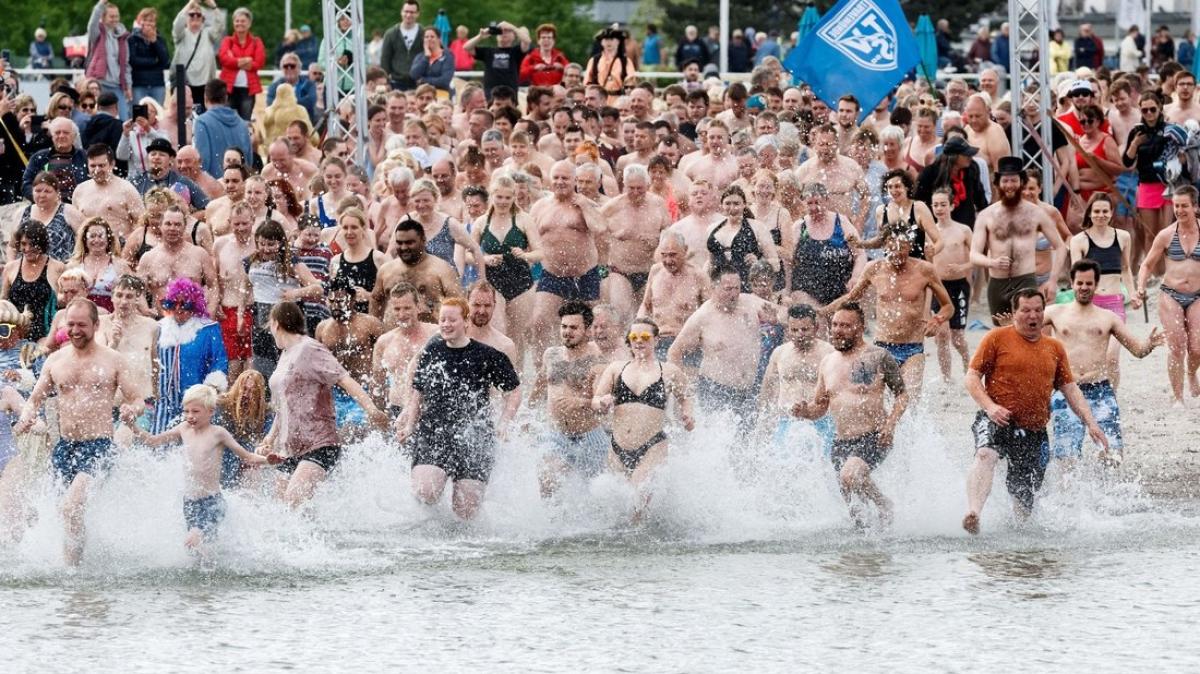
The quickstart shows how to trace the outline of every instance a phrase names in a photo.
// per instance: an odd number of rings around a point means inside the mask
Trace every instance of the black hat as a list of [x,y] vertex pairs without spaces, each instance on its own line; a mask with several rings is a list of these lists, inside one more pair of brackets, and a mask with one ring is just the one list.
[[148,154],[154,152],[162,152],[167,154],[174,158],[176,155],[176,151],[172,144],[167,139],[161,138],[156,138],[150,142],[146,150]]
[[996,176],[1011,175],[1023,175],[1025,172],[1023,161],[1018,157],[1014,156],[1006,156],[999,159],[997,163],[997,168],[995,172]]
[[964,139],[956,136],[950,139],[943,144],[942,155],[960,155],[973,156],[978,153],[978,148],[971,145]]

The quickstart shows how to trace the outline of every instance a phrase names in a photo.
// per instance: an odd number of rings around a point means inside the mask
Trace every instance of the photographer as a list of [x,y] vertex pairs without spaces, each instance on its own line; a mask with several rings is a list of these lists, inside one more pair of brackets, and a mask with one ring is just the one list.
[[[506,21],[502,21],[480,29],[479,34],[467,42],[464,47],[467,52],[483,62],[484,66],[483,88],[486,96],[490,100],[492,91],[496,86],[505,85],[515,91],[519,88],[519,68],[530,46],[530,37],[527,29],[523,27],[519,28]],[[478,42],[489,37],[496,37],[497,47],[476,47]]]
[[36,105],[30,96],[21,95],[11,98],[7,91],[6,79],[6,94],[0,98],[0,174],[0,205],[13,203],[20,198],[22,178],[30,151],[27,146],[27,133],[22,127],[22,118],[29,126],[29,121],[36,113]]

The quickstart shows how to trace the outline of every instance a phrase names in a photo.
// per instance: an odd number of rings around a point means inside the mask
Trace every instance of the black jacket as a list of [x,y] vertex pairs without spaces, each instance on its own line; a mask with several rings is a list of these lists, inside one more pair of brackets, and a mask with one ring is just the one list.
[[[978,212],[989,205],[982,182],[979,168],[977,162],[973,161],[963,172],[963,185],[965,192],[965,198],[955,205],[951,213],[951,218],[955,221],[973,227]],[[940,155],[932,164],[922,170],[918,178],[914,198],[930,206],[933,192],[940,187],[950,187],[951,182],[943,172],[944,162],[949,160]]]
[[88,123],[86,127],[82,130],[80,140],[84,149],[96,143],[104,143],[115,152],[123,133],[123,124],[119,119],[105,112],[98,112]]
[[164,72],[169,67],[171,62],[163,35],[159,35],[154,43],[147,42],[140,30],[134,30],[127,41],[128,55],[132,77],[131,87],[161,87],[165,85]]

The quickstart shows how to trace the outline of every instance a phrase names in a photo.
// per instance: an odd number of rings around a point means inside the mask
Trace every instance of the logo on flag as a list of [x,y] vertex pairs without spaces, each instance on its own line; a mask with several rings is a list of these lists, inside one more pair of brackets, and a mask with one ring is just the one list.
[[854,0],[846,4],[825,22],[817,32],[818,37],[862,67],[876,71],[889,71],[898,67],[898,37],[895,27],[884,12],[871,0]]

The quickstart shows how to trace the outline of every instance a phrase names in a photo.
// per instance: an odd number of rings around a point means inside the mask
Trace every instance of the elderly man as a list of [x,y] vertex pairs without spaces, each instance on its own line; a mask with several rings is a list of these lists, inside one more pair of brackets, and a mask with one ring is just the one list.
[[193,211],[203,210],[208,206],[209,198],[200,186],[189,178],[175,171],[173,166],[177,152],[167,139],[154,139],[147,148],[147,170],[134,178],[131,183],[141,196],[154,187],[166,187],[181,195]]
[[279,65],[283,76],[274,80],[267,90],[267,105],[273,104],[279,85],[286,83],[292,85],[298,103],[308,111],[310,121],[318,118],[316,109],[317,95],[316,87],[312,81],[301,73],[301,59],[295,52],[290,52],[281,57]]
[[318,171],[317,166],[306,160],[296,157],[292,151],[289,143],[283,139],[275,139],[268,148],[268,164],[263,168],[262,177],[267,180],[283,179],[292,185],[299,198],[303,198],[308,195],[307,184]]
[[50,172],[58,178],[60,197],[64,203],[71,203],[75,187],[89,178],[86,155],[82,149],[76,148],[75,143],[78,133],[75,123],[64,117],[59,117],[48,122],[52,146],[31,155],[24,171],[22,183],[22,193],[26,199],[32,201],[32,185],[34,177],[40,172]]
[[979,149],[982,156],[987,162],[989,170],[994,172],[1000,158],[1011,155],[1011,146],[1003,127],[991,120],[989,107],[984,95],[976,94],[969,97],[964,114],[969,143]]
[[176,171],[197,185],[209,199],[216,198],[224,194],[224,188],[219,181],[201,168],[201,161],[199,152],[194,146],[188,145],[180,148],[176,156]]

